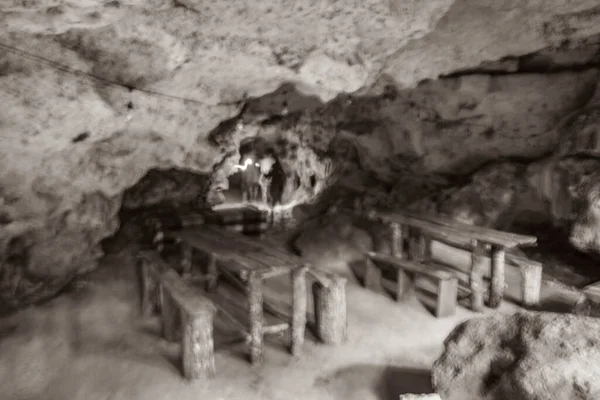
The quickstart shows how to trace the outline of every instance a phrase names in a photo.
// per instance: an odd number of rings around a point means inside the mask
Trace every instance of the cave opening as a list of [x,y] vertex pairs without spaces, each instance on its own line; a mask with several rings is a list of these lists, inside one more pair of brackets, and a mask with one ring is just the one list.
[[[261,176],[261,163],[264,158],[268,156],[272,156],[276,157],[275,145],[264,138],[259,136],[243,138],[239,147],[239,158],[237,161],[232,174],[228,176],[228,188],[223,192],[225,200],[222,206],[228,207],[245,204],[250,204],[266,206],[262,198],[261,189],[259,181]],[[247,193],[243,193],[246,189]]]

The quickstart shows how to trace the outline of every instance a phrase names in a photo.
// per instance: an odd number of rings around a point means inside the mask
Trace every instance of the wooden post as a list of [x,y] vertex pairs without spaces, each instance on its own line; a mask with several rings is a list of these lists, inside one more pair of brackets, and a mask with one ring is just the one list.
[[411,227],[408,242],[409,246],[408,251],[409,255],[409,259],[416,262],[423,262],[423,254],[421,238],[421,233],[416,229]]
[[402,226],[397,223],[393,223],[389,226],[391,226],[392,232],[392,236],[391,247],[393,256],[399,258],[404,258],[403,233]]
[[365,260],[365,265],[364,286],[368,289],[378,292],[382,291],[382,275],[380,270],[371,259],[367,254]]
[[439,281],[436,306],[436,311],[435,313],[437,318],[442,318],[454,315],[456,311],[458,292],[458,278],[454,277],[453,278]]
[[181,325],[180,311],[172,297],[164,287],[160,284],[160,293],[162,306],[161,310],[162,322],[162,332],[165,339],[172,342],[179,340],[181,334],[180,323]]
[[489,307],[494,308],[498,308],[502,302],[504,296],[505,282],[505,251],[503,247],[493,246],[491,252],[491,277],[490,292],[488,302]]
[[206,290],[210,292],[214,292],[216,290],[218,282],[218,269],[217,256],[214,254],[209,254],[209,260],[207,265],[206,272],[207,276],[209,277],[206,282],[205,285]]
[[472,249],[471,256],[471,263],[469,280],[471,292],[471,307],[473,311],[482,312],[484,308],[484,284],[483,279],[484,267],[483,263],[484,259],[480,253],[481,250],[477,241],[473,240],[471,244]]
[[147,264],[147,261],[140,258],[138,261],[138,267],[140,282],[141,308],[141,315],[146,317],[152,315],[154,309],[155,303],[152,298],[151,294],[152,288],[152,278],[150,274],[150,268]]
[[521,283],[522,287],[521,286],[522,293],[523,305],[530,307],[539,305],[542,277],[542,268],[537,265],[528,264],[520,266],[521,277],[522,277]]
[[307,315],[307,297],[306,276],[307,266],[303,265],[292,272],[292,284],[293,288],[292,297],[292,319],[291,328],[292,332],[291,337],[291,352],[294,356],[301,355],[305,334]]
[[346,278],[332,274],[329,285],[325,285],[317,281],[313,283],[313,291],[316,325],[318,335],[322,342],[326,344],[339,344],[347,341],[347,316],[346,293],[345,287],[346,283]]
[[420,232],[419,240],[418,245],[419,250],[419,254],[421,258],[420,261],[423,262],[429,261],[431,254],[431,239],[428,237],[422,232]]
[[182,270],[181,274],[184,279],[191,277],[192,264],[193,252],[193,247],[185,242],[181,242],[180,247],[181,257],[180,261],[180,265]]
[[[391,223],[392,233],[391,251],[393,256],[399,258],[404,258],[404,233],[400,224],[396,223]],[[397,282],[396,297],[397,302],[403,301],[407,297],[410,292],[411,286],[411,278],[402,269],[398,269],[396,275],[397,275],[396,282]]]
[[396,294],[396,301],[401,302],[409,298],[412,293],[413,283],[413,277],[408,273],[399,268],[397,271]]
[[182,319],[183,330],[182,341],[182,364],[184,377],[189,380],[214,377],[216,372],[214,358],[213,323],[214,309],[211,308],[192,316],[183,312]]
[[253,365],[257,365],[262,363],[263,357],[263,302],[262,279],[258,273],[251,272],[248,280],[249,292],[250,335],[251,339],[250,348],[250,360]]

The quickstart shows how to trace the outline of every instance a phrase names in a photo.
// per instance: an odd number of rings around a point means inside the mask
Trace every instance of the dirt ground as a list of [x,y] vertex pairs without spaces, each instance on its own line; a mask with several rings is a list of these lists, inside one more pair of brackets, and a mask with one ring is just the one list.
[[[347,285],[349,335],[348,342],[339,346],[325,346],[308,337],[302,357],[292,358],[280,343],[268,343],[263,366],[253,368],[247,360],[244,345],[216,349],[217,376],[214,380],[183,381],[179,368],[180,345],[161,339],[159,317],[141,318],[133,248],[127,248],[120,253],[104,257],[98,269],[74,283],[69,290],[53,300],[0,320],[0,400],[180,400],[193,399],[216,400],[222,399],[265,400],[395,400],[403,393],[431,393],[430,366],[441,353],[445,337],[459,322],[477,316],[462,306],[454,317],[437,320],[417,298],[399,304],[388,296],[367,291],[351,278]],[[545,303],[556,298],[556,290],[545,284],[542,288],[542,299]],[[519,308],[506,301],[497,312],[509,313]],[[557,303],[568,303],[568,311],[576,297],[560,295]]]
[[[137,284],[132,250],[126,250],[120,254],[106,256],[99,268],[73,285],[70,291],[47,303],[23,311],[0,321],[0,398],[8,400],[73,400],[200,399],[212,400],[259,399],[286,400],[303,399],[386,400],[397,399],[400,393],[431,393],[429,368],[441,352],[444,338],[459,322],[475,315],[461,307],[456,316],[445,319],[435,319],[417,299],[401,304],[396,303],[392,298],[369,292],[352,282],[348,286],[349,341],[341,346],[331,347],[308,340],[302,357],[294,359],[280,345],[272,344],[266,350],[264,366],[253,367],[246,361],[243,345],[221,349],[216,353],[217,377],[213,380],[188,383],[181,378],[178,367],[179,345],[161,340],[158,317],[140,318]],[[499,312],[510,312],[515,306],[506,303]]]

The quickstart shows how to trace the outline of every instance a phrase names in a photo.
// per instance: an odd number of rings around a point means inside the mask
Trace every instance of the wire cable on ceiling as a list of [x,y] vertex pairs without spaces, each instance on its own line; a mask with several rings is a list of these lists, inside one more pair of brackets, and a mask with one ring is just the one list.
[[62,72],[78,76],[81,76],[101,82],[107,85],[117,86],[126,89],[131,92],[136,91],[160,97],[168,98],[184,102],[199,104],[205,106],[228,106],[235,105],[239,106],[245,104],[247,99],[229,102],[223,102],[212,104],[193,99],[176,96],[150,90],[138,88],[76,69],[60,63],[35,54],[30,53],[26,51],[4,43],[0,42],[0,47],[16,55],[36,61],[48,64],[53,68]]

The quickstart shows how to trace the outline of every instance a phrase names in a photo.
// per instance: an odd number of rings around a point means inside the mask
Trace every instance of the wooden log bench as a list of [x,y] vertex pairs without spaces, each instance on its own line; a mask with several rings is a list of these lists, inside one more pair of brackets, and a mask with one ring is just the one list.
[[[481,275],[481,297],[478,302],[482,299],[489,298],[490,283],[492,275],[492,260],[485,254],[485,250],[480,248],[473,249],[472,245],[456,240],[449,241],[442,238],[438,239],[432,234],[432,239],[426,243],[426,251],[432,259],[440,263],[447,262],[446,268],[456,273],[459,278],[459,285],[465,290],[470,292],[471,284],[471,273],[476,272]],[[525,256],[506,253],[505,258],[505,278],[507,283],[511,282],[519,286],[505,285],[505,296],[526,307],[535,307],[539,305],[540,301],[543,270],[543,264]],[[475,262],[479,263],[481,270],[472,271]],[[445,260],[451,257],[453,262],[449,265],[450,261]]]
[[[406,212],[386,212],[370,211],[368,218],[380,221],[390,226],[392,233],[392,254],[400,259],[404,257],[404,243],[408,238],[409,246],[409,257],[416,261],[428,260],[431,240],[436,239],[452,246],[461,242],[471,253],[471,261],[469,271],[469,283],[471,294],[471,308],[475,311],[482,311],[484,307],[485,294],[488,293],[487,304],[493,308],[498,308],[503,299],[506,282],[505,275],[506,257],[506,250],[519,246],[534,245],[537,241],[536,237],[517,234],[464,224],[442,217],[427,216],[419,214]],[[485,264],[485,256],[488,252],[491,263],[491,278],[487,292],[484,284]]]
[[212,302],[185,282],[175,271],[168,266],[155,251],[143,251],[138,254],[138,263],[141,275],[141,308],[144,315],[153,313],[154,307],[151,291],[155,282],[161,309],[162,331],[164,338],[171,341],[181,340],[181,357],[183,376],[189,380],[214,377],[215,373],[213,327],[213,319],[216,309]]
[[[262,294],[264,310],[278,317],[284,321],[291,321],[292,339],[291,349],[294,354],[299,353],[304,337],[304,331],[308,318],[315,321],[318,339],[327,344],[336,344],[345,341],[347,336],[347,322],[345,289],[346,279],[340,276],[315,270],[302,259],[288,251],[281,245],[268,240],[244,236],[215,227],[206,226],[196,229],[167,233],[179,241],[181,248],[181,259],[183,272],[193,277],[201,269],[201,279],[206,281],[207,286],[216,287],[218,279],[222,277],[248,293],[248,279],[253,272],[265,282],[258,286]],[[191,265],[195,251],[209,256],[202,268]],[[307,282],[312,282],[313,304],[317,310],[307,310]],[[287,280],[278,279],[287,274],[292,273],[291,286]],[[289,296],[282,292],[292,292],[292,298],[290,303]]]
[[365,287],[376,291],[380,291],[382,286],[382,270],[388,269],[396,275],[396,298],[398,302],[404,301],[414,288],[414,282],[416,277],[421,276],[426,277],[434,281],[436,286],[435,299],[436,297],[434,315],[439,318],[455,315],[458,295],[458,278],[454,273],[437,267],[431,264],[420,263],[410,260],[379,253],[370,252],[366,254],[365,265],[365,274],[364,283]]

